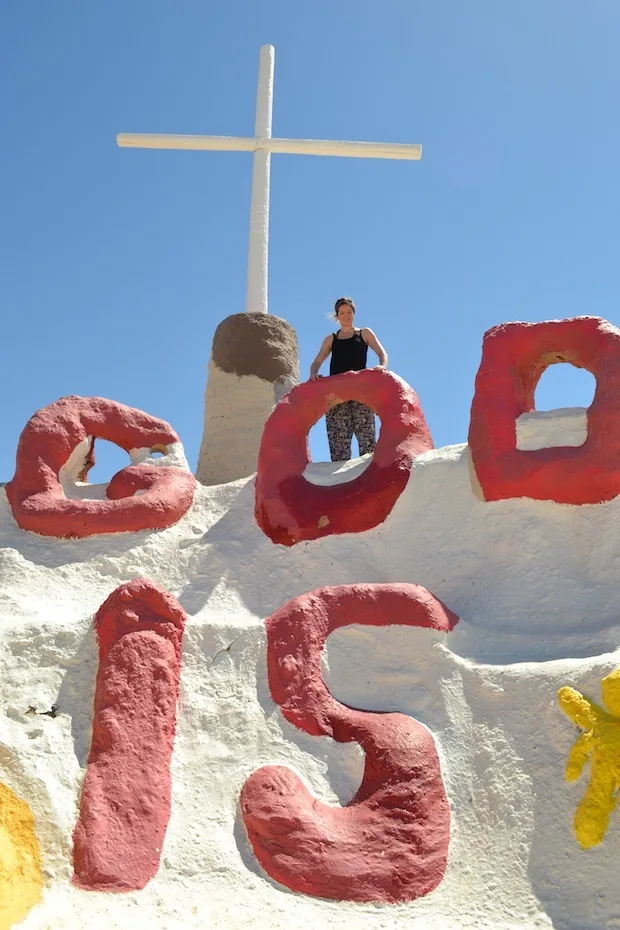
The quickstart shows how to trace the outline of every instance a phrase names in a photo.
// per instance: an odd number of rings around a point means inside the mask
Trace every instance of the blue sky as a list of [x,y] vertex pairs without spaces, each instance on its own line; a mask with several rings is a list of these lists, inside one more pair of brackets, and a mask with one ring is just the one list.
[[[213,330],[222,317],[244,309],[251,155],[122,150],[114,145],[117,131],[252,135],[259,47],[266,42],[276,46],[274,136],[423,143],[421,163],[282,156],[272,157],[270,311],[289,320],[298,331],[304,375],[330,325],[324,316],[343,292],[356,298],[358,323],[372,327],[390,352],[390,366],[416,388],[437,446],[465,440],[483,332],[502,321],[550,319],[591,312],[620,324],[619,200],[620,4],[615,0],[337,0],[229,0],[225,3],[161,0],[40,0],[0,5],[0,82],[3,89],[0,234],[2,331],[0,480],[11,478],[19,433],[34,410],[65,394],[101,395],[140,407],[173,423],[194,466],[202,431],[205,377]],[[590,402],[593,380],[587,373],[557,365],[544,376],[536,401],[540,409]],[[105,451],[96,470],[101,481],[126,462],[126,454]],[[327,457],[321,428],[311,438],[315,457]]]

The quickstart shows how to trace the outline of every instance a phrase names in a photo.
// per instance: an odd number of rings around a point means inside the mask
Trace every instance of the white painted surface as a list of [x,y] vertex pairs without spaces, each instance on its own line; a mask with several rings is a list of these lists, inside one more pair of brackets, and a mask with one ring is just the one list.
[[142,134],[122,133],[117,135],[118,147],[131,148],[184,150],[189,151],[228,151],[255,152],[260,149],[271,153],[309,155],[322,155],[340,157],[355,157],[379,159],[420,160],[422,156],[422,146],[418,144],[385,143],[354,141],[276,138],[264,137],[258,134],[254,137],[209,136],[176,134]]
[[536,450],[547,447],[570,446],[576,447],[582,445],[587,437],[587,412],[585,408],[560,408],[547,411],[535,411],[531,413],[522,414],[516,421],[517,449],[522,450]]
[[265,422],[271,413],[275,404],[274,385],[255,376],[239,376],[221,371],[211,360],[209,364],[205,397],[205,419],[196,475],[202,484],[220,484],[248,476],[256,471],[258,451]]
[[261,47],[260,53],[255,128],[254,138],[192,135],[119,133],[116,138],[119,147],[213,151],[254,151],[250,219],[246,312],[268,312],[268,251],[270,172],[270,153],[343,156],[350,157],[419,160],[422,153],[421,145],[320,140],[272,139],[272,126],[275,48],[269,44]]
[[344,462],[310,462],[304,472],[304,476],[309,483],[321,486],[331,486],[345,483],[357,477],[365,471],[372,461],[372,453]]
[[183,445],[180,441],[168,444],[165,448],[165,453],[161,454],[153,453],[149,447],[135,448],[128,451],[132,465],[145,464],[161,467],[165,467],[172,466],[185,469],[190,471]]
[[270,45],[261,47],[260,54],[255,125],[255,135],[257,143],[254,153],[251,196],[246,308],[247,312],[268,312],[268,245],[269,223],[270,167],[270,153],[265,144],[271,138],[272,126],[275,49]]
[[63,488],[77,482],[78,478],[84,467],[93,440],[93,436],[87,436],[74,448],[71,454],[65,463],[60,469],[58,475],[59,480]]
[[[327,538],[291,548],[273,545],[255,525],[253,479],[197,490],[194,506],[178,525],[164,531],[57,541],[17,530],[0,488],[0,778],[28,800],[35,812],[49,884],[43,903],[20,925],[26,930],[107,930],[224,927],[287,930],[443,930],[539,928],[597,930],[614,926],[620,909],[620,812],[614,812],[604,844],[584,854],[574,839],[570,821],[586,783],[565,784],[563,769],[577,731],[557,707],[556,688],[569,683],[599,701],[600,678],[620,665],[620,582],[620,498],[601,506],[570,507],[524,499],[484,503],[472,492],[467,446],[455,445],[427,453],[416,462],[408,485],[385,524],[365,534]],[[265,877],[256,865],[238,819],[238,794],[248,774],[265,762],[292,765],[320,799],[335,804],[352,798],[361,777],[363,758],[358,748],[304,735],[283,719],[268,695],[263,618],[292,597],[323,585],[357,582],[409,581],[424,584],[462,617],[444,646],[428,630],[348,628],[331,636],[324,674],[335,696],[357,707],[410,713],[431,729],[437,741],[452,809],[452,838],[447,876],[433,895],[400,907],[335,903],[293,894]],[[173,767],[172,814],[158,875],[142,893],[124,895],[88,894],[71,886],[71,838],[89,741],[96,655],[91,616],[117,584],[144,575],[174,592],[190,616],[184,637],[181,694]],[[30,705],[42,712],[60,706],[57,718],[25,713]]]
[[[70,499],[95,500],[102,500],[106,498],[107,483],[91,483],[87,480],[81,482],[78,476],[82,473],[91,445],[92,437],[88,436],[77,445],[66,462],[59,471],[58,477],[66,497]],[[182,443],[177,442],[169,444],[166,448],[166,453],[161,455],[153,455],[149,447],[132,449],[128,453],[127,466],[132,465],[146,464],[161,467],[173,466],[190,471]],[[97,443],[95,439],[95,457],[97,452]],[[136,494],[145,493],[137,490]]]

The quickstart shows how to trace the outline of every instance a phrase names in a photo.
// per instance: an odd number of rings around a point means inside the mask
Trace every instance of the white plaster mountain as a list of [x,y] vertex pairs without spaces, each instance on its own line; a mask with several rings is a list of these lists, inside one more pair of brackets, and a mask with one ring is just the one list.
[[[255,525],[253,477],[197,490],[194,506],[178,524],[164,531],[61,540],[19,531],[0,487],[0,779],[28,802],[34,812],[47,884],[43,900],[20,925],[26,930],[108,930],[224,927],[305,930],[519,928],[590,930],[614,926],[620,912],[620,816],[615,812],[603,844],[584,853],[573,835],[572,818],[585,784],[564,782],[564,765],[577,732],[558,707],[556,689],[568,683],[598,701],[601,678],[620,665],[619,498],[602,505],[577,507],[520,499],[485,504],[476,493],[466,444],[430,451],[415,462],[408,485],[385,523],[364,534],[329,537],[289,548],[275,545]],[[435,892],[412,903],[397,906],[339,903],[291,893],[261,872],[248,845],[237,803],[245,779],[265,762],[291,765],[319,798],[333,804],[348,802],[361,779],[363,758],[358,746],[307,736],[285,721],[270,697],[266,676],[264,618],[293,596],[330,584],[399,581],[423,584],[462,618],[449,637],[396,625],[386,629],[351,626],[332,635],[323,667],[333,695],[355,707],[410,713],[434,733],[452,811],[452,836],[446,876]],[[72,886],[71,840],[89,745],[96,660],[92,615],[116,586],[135,577],[151,578],[176,596],[187,613],[176,742],[172,762],[172,811],[158,875],[138,894],[87,893]],[[311,466],[315,481],[343,480],[343,469],[328,464]]]

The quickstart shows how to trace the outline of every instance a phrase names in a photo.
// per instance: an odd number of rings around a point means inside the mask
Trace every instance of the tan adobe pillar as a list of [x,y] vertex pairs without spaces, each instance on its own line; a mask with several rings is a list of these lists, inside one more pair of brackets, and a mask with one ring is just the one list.
[[275,404],[299,379],[299,365],[297,336],[292,326],[286,321],[270,314],[245,312],[232,315],[224,319],[215,330],[206,386],[204,431],[198,461],[197,478],[204,485],[220,484],[250,475],[256,471],[257,456],[264,425]]

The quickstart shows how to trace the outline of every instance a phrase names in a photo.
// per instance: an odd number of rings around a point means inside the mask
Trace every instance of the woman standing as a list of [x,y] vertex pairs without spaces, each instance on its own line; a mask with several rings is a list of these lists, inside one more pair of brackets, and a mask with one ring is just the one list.
[[[387,353],[371,329],[366,328],[358,329],[354,327],[355,304],[351,298],[343,297],[335,302],[334,317],[340,325],[340,329],[324,339],[320,350],[310,367],[310,381],[321,377],[318,372],[321,365],[331,353],[330,375],[366,369],[368,346],[378,355],[379,363],[376,367],[385,368],[388,360]],[[373,451],[375,445],[375,430],[374,413],[369,407],[356,401],[348,401],[330,408],[326,413],[327,433],[332,461],[343,461],[351,458],[351,441],[354,433],[358,441],[360,456]]]

